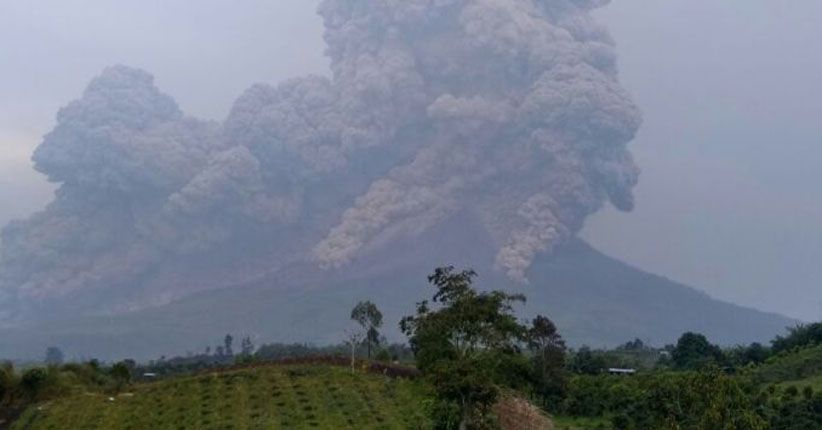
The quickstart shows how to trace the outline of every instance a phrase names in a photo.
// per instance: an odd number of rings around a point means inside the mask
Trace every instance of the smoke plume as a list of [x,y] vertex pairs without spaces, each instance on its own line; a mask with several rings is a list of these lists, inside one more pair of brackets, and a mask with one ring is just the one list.
[[[332,76],[297,78],[275,86],[257,84],[240,96],[224,123],[212,123],[187,117],[145,72],[121,66],[109,68],[91,82],[83,96],[58,112],[56,125],[33,155],[35,168],[60,186],[52,203],[40,213],[4,228],[0,253],[0,301],[26,303],[88,291],[166,291],[152,300],[168,300],[188,289],[216,287],[267,273],[299,260],[325,268],[343,267],[359,258],[422,233],[458,215],[478,219],[495,244],[497,269],[524,283],[533,260],[579,232],[586,218],[608,202],[622,210],[631,210],[638,171],[626,147],[642,122],[638,110],[618,82],[614,45],[607,32],[590,17],[590,10],[608,2],[601,0],[324,0],[320,6]],[[143,306],[135,293],[119,306]]]

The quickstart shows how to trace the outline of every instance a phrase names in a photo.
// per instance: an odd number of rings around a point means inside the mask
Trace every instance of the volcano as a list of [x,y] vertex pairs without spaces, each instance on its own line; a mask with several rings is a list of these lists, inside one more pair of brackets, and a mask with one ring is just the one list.
[[483,229],[473,228],[467,219],[456,219],[400,247],[380,250],[342,270],[320,270],[310,263],[295,264],[252,283],[197,293],[167,304],[124,313],[65,318],[0,330],[0,357],[39,357],[48,345],[59,345],[71,356],[116,359],[130,358],[145,359],[200,350],[218,342],[225,333],[253,336],[258,342],[341,343],[351,307],[361,299],[374,301],[386,315],[384,333],[391,341],[404,341],[396,325],[401,317],[413,313],[416,302],[430,297],[433,291],[425,279],[437,265],[454,265],[459,268],[473,268],[479,272],[476,286],[481,289],[501,289],[526,295],[528,301],[516,310],[523,319],[543,314],[554,320],[571,346],[614,346],[637,337],[657,347],[674,342],[684,331],[697,331],[726,346],[757,341],[766,342],[797,322],[788,318],[719,301],[696,289],[635,268],[600,252],[578,238],[568,242],[552,255],[541,256],[529,270],[527,284],[515,282],[494,268],[494,249],[484,245]]

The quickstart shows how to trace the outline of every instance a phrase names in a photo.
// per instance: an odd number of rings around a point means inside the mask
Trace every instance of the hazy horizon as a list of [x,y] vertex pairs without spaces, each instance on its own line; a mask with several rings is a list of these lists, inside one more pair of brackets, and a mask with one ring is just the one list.
[[[649,271],[695,286],[718,298],[807,320],[822,317],[822,298],[817,287],[822,269],[816,262],[822,257],[822,200],[815,186],[821,178],[818,118],[822,110],[822,87],[813,84],[822,71],[822,60],[811,42],[822,35],[813,23],[822,6],[809,0],[777,5],[764,1],[747,2],[745,9],[704,0],[684,2],[616,2],[595,14],[610,30],[617,43],[622,82],[644,114],[645,121],[631,148],[643,173],[636,191],[637,208],[627,215],[609,209],[590,218],[583,236],[603,251]],[[87,1],[82,10],[57,1],[35,3],[8,2],[0,6],[0,78],[0,201],[0,225],[42,208],[51,198],[52,187],[31,168],[29,158],[41,135],[53,128],[56,110],[79,96],[84,86],[107,65],[125,64],[146,69],[155,75],[159,88],[176,98],[183,111],[201,118],[222,119],[241,92],[254,82],[275,82],[309,73],[328,74],[320,21],[311,2],[247,2],[241,7],[226,1],[207,1],[195,10],[178,3]]]

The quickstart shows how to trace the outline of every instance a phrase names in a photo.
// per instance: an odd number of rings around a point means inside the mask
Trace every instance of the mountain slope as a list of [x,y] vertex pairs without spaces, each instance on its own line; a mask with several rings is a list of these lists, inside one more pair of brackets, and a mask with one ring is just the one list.
[[[201,350],[207,346],[217,344],[225,333],[254,336],[258,342],[291,342],[334,343],[342,341],[350,310],[358,300],[369,299],[377,303],[385,315],[385,333],[390,340],[403,340],[397,329],[398,319],[414,311],[415,303],[430,296],[432,292],[425,279],[434,267],[447,261],[461,267],[476,267],[480,274],[477,285],[481,288],[501,288],[525,294],[529,301],[520,309],[523,318],[545,313],[556,321],[562,333],[571,345],[609,346],[638,337],[652,344],[661,345],[674,342],[681,333],[690,330],[705,333],[712,340],[726,345],[768,340],[796,322],[780,315],[765,313],[715,300],[697,290],[639,270],[602,254],[580,240],[574,240],[549,256],[541,257],[530,271],[528,284],[514,283],[492,268],[493,256],[481,245],[483,238],[462,228],[456,238],[453,230],[432,232],[396,251],[379,253],[344,270],[324,272],[308,264],[294,266],[259,283],[200,293],[167,305],[116,316],[90,316],[0,331],[0,357],[38,357],[48,345],[59,345],[71,356],[119,359],[127,357],[142,359]],[[432,240],[446,233],[451,240]]]

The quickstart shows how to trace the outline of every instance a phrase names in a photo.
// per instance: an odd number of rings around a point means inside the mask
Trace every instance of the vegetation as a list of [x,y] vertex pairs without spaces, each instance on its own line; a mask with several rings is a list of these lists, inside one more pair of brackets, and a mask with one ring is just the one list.
[[383,316],[375,304],[369,301],[360,301],[352,310],[351,315],[351,319],[359,324],[364,331],[363,335],[367,348],[367,358],[371,359],[372,353],[372,346],[380,344],[380,334],[379,329],[382,325],[383,320]]
[[97,393],[101,395],[113,395],[119,392],[131,378],[129,363],[118,363],[111,367],[103,367],[94,360],[81,364],[73,363],[43,367],[33,367],[25,369],[17,369],[10,363],[0,364],[0,429],[3,422],[14,418],[22,411],[32,405],[83,393]]
[[567,397],[564,404],[564,412],[572,416],[597,417],[610,417],[615,429],[697,429],[701,430],[720,429],[766,429],[764,419],[757,414],[748,393],[749,387],[742,382],[715,369],[700,372],[654,372],[634,377],[581,375],[572,379]]
[[567,394],[568,378],[568,372],[566,368],[566,346],[555,325],[551,320],[543,316],[538,316],[533,320],[532,325],[528,332],[528,346],[532,356],[531,360],[532,370],[531,381],[533,385],[533,394],[540,404],[547,409],[554,409]]
[[577,352],[571,367],[577,372],[571,379],[567,394],[559,411],[571,417],[609,420],[613,429],[668,429],[691,430],[732,429],[812,430],[822,428],[822,388],[818,384],[822,377],[822,346],[800,340],[807,337],[807,331],[793,329],[787,336],[776,339],[774,343],[796,345],[788,349],[753,344],[724,351],[709,342],[704,336],[694,333],[685,333],[674,346],[666,348],[672,358],[661,358],[655,367],[646,369],[633,377],[611,376],[595,370],[604,367],[607,359],[613,357],[614,351],[603,353],[584,349]]
[[822,375],[822,346],[813,346],[807,348],[799,349],[788,352],[781,352],[769,357],[764,363],[752,372],[756,380],[761,383],[777,383],[787,381],[796,381]]
[[822,344],[822,322],[804,325],[799,325],[790,329],[788,335],[777,337],[773,342],[773,351],[776,353]]
[[271,366],[183,377],[150,384],[141,384],[115,397],[102,394],[73,393],[58,401],[28,410],[12,429],[101,429],[248,429],[358,429],[381,428],[391,429],[424,428],[428,426],[427,417],[418,405],[425,403],[426,389],[422,383],[403,379],[391,379],[363,373],[351,374],[338,367],[315,365],[311,366],[298,365],[294,366]]
[[704,335],[688,332],[681,336],[671,354],[672,362],[673,366],[679,370],[696,370],[705,368],[709,366],[714,366],[723,365],[725,361],[723,353],[719,347],[710,343]]
[[[472,286],[477,273],[446,267],[437,269],[428,279],[434,290],[431,301],[418,302],[415,314],[400,321],[410,345],[387,345],[379,332],[384,316],[371,301],[362,301],[352,309],[351,318],[356,324],[346,344],[322,347],[299,344],[272,344],[256,347],[249,337],[242,338],[236,354],[233,334],[224,335],[220,344],[199,354],[160,360],[141,365],[129,360],[104,366],[96,361],[63,364],[64,356],[58,348],[48,348],[43,367],[16,368],[10,364],[0,365],[0,428],[22,413],[14,429],[95,428],[167,429],[194,428],[368,428],[507,429],[524,419],[543,427],[549,413],[556,417],[555,428],[569,430],[812,430],[822,428],[822,324],[796,326],[767,346],[756,343],[722,350],[701,333],[684,333],[674,345],[654,349],[637,338],[611,350],[568,349],[556,325],[544,315],[525,323],[516,318],[515,308],[525,297],[500,291],[477,291]],[[399,367],[387,362],[408,362],[417,368]],[[621,376],[609,374],[613,368],[628,369]]]
[[458,428],[465,429],[486,428],[493,425],[492,408],[498,399],[500,386],[521,387],[528,374],[527,362],[520,353],[519,345],[525,338],[527,329],[519,323],[513,313],[512,303],[524,301],[524,297],[498,292],[479,293],[470,287],[476,274],[472,271],[455,272],[453,267],[438,268],[429,278],[429,282],[437,289],[432,300],[435,309],[426,301],[418,303],[416,315],[404,318],[401,323],[402,330],[408,335],[420,369],[434,388],[434,420],[437,428],[447,429]]

